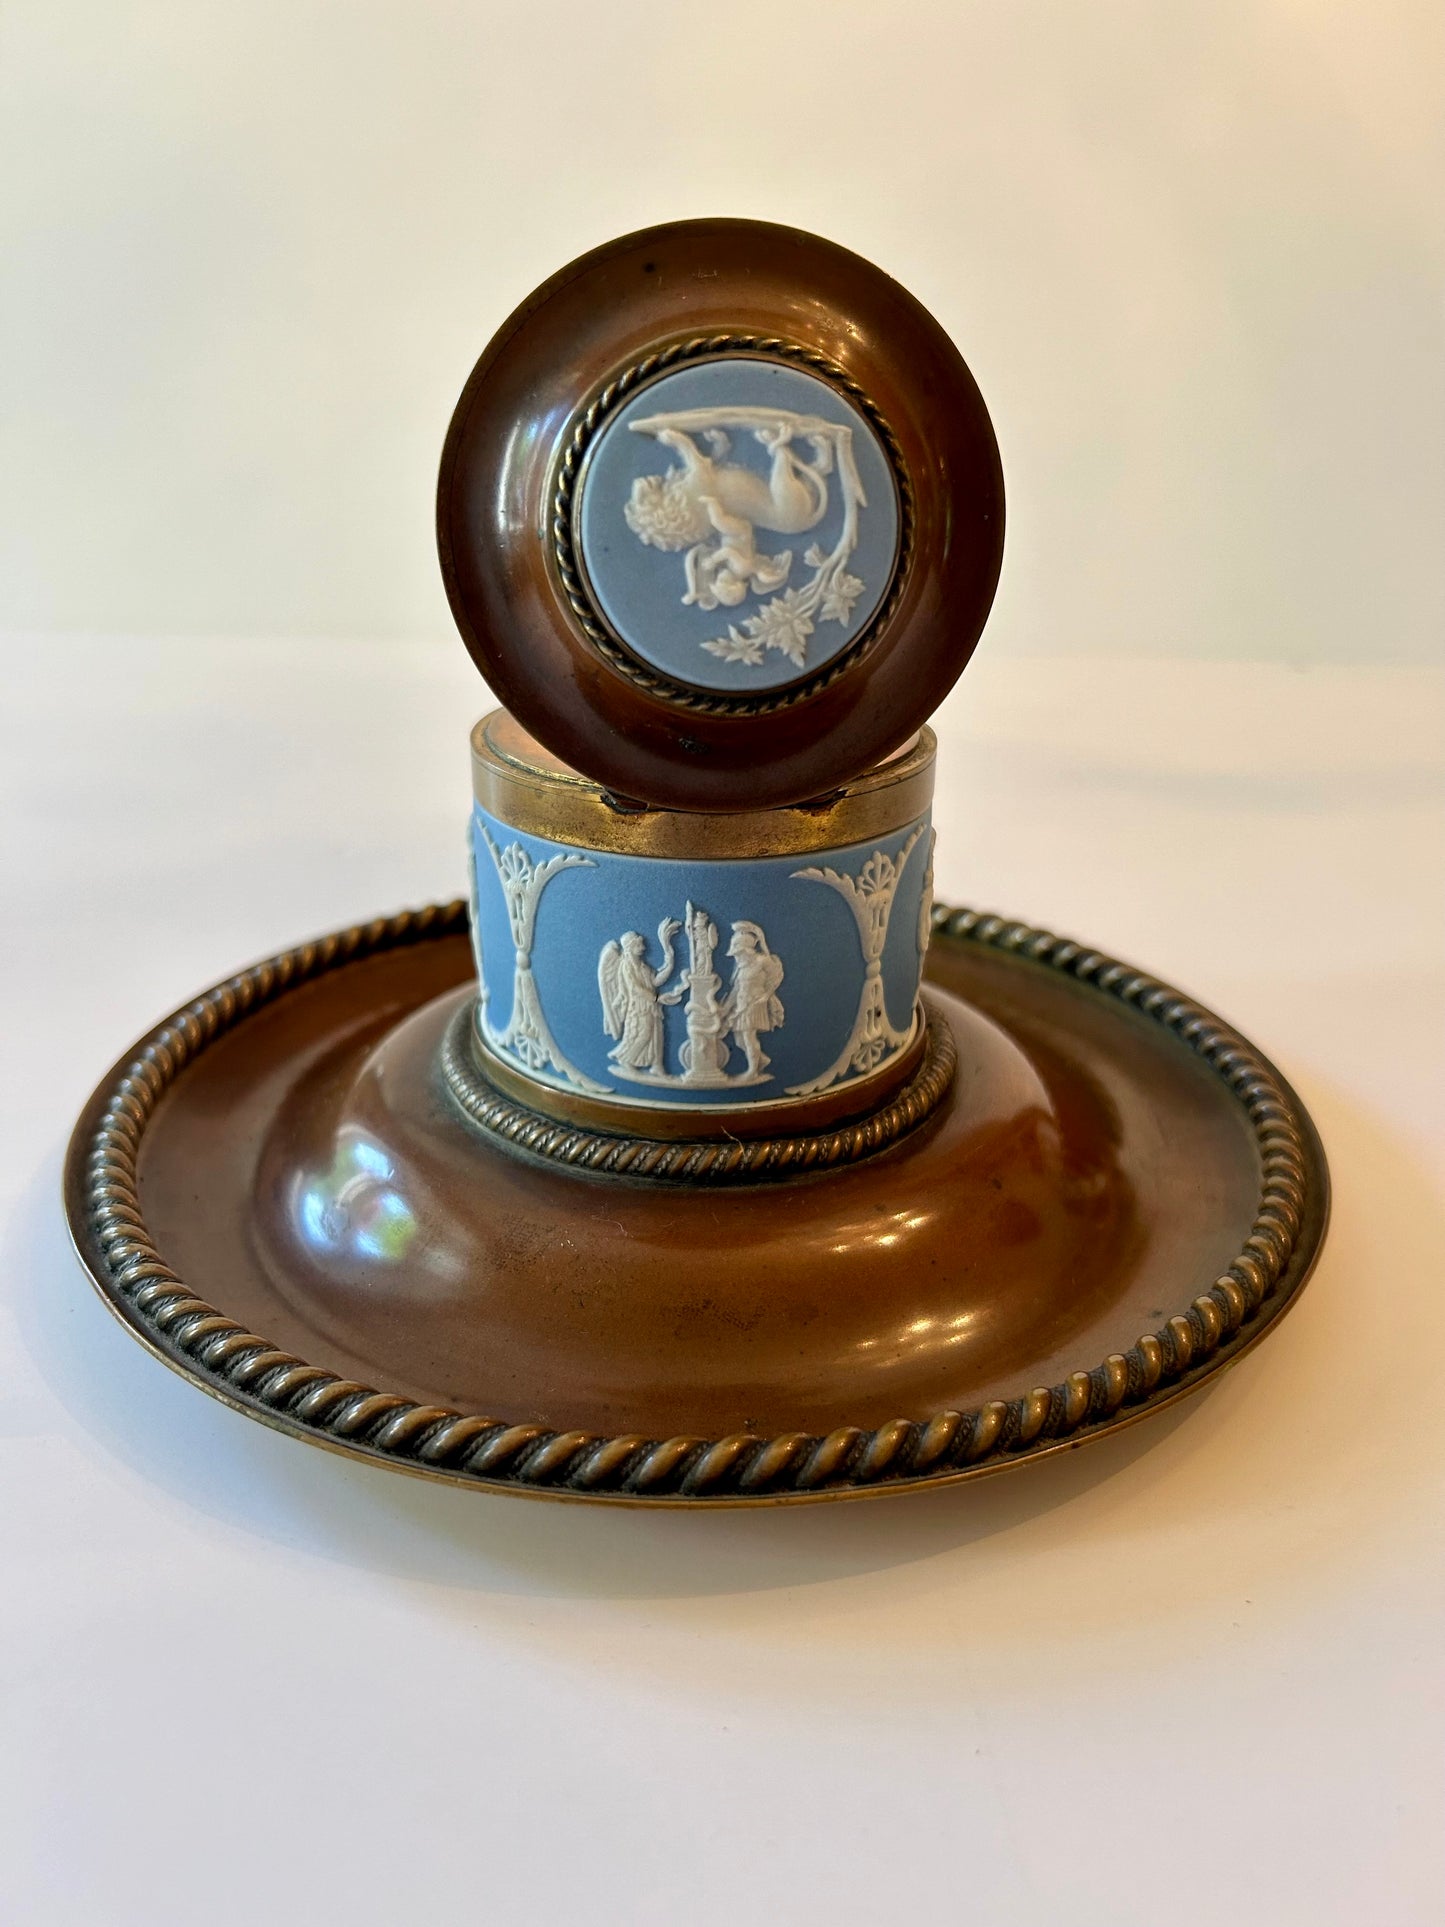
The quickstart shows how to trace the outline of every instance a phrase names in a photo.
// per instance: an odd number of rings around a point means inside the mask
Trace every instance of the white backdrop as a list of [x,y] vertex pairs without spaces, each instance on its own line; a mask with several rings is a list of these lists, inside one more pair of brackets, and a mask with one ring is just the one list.
[[[30,1927],[253,1927],[258,1919],[653,1927],[868,1927],[899,1917],[1046,1927],[1440,1927],[1445,1708],[1445,1354],[1442,785],[1441,10],[1437,0],[996,0],[993,5],[440,3],[436,0],[0,0],[0,904],[0,1919]],[[431,540],[434,469],[454,397],[491,330],[541,277],[615,231],[695,212],[762,215],[810,226],[877,259],[926,300],[963,345],[998,423],[1012,505],[1002,590],[979,656],[940,715],[939,894],[1062,928],[1176,981],[1259,1039],[1317,1116],[1333,1166],[1336,1214],[1317,1279],[1270,1342],[1178,1415],[979,1488],[800,1514],[606,1515],[428,1487],[294,1446],[161,1372],[92,1302],[59,1221],[61,1147],[87,1091],[130,1036],[242,962],[311,933],[462,888],[467,729],[486,700],[449,624]]]
[[996,418],[1012,498],[1009,550],[990,650],[1420,661],[1435,654],[1442,627],[1441,78],[1441,10],[1426,0],[1053,0],[1053,4],[887,5],[881,0],[735,0],[720,10],[653,0],[336,0],[7,0],[0,12],[0,630],[450,638],[430,532],[435,463],[454,397],[491,330],[535,283],[583,248],[653,220],[726,211],[807,225],[878,260],[930,305],[963,346]]

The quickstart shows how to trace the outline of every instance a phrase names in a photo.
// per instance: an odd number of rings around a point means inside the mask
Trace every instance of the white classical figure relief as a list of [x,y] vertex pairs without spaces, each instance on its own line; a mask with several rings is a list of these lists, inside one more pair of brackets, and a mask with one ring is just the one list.
[[865,977],[852,1030],[840,1054],[824,1073],[804,1084],[788,1087],[790,1095],[811,1095],[824,1091],[850,1074],[863,1075],[879,1066],[886,1056],[908,1044],[914,1029],[899,1031],[888,1018],[882,979],[882,961],[896,891],[907,862],[923,833],[922,824],[913,830],[895,859],[878,849],[867,859],[856,878],[829,868],[811,867],[792,873],[795,878],[823,883],[839,892],[854,914],[865,964]]
[[[628,525],[644,544],[684,555],[684,605],[709,610],[738,607],[749,595],[769,597],[758,610],[700,646],[722,660],[758,667],[769,650],[779,651],[798,668],[806,667],[808,640],[820,620],[848,624],[865,583],[846,569],[858,541],[859,513],[868,505],[854,457],[851,427],[787,410],[748,406],[711,406],[654,415],[630,422],[631,432],[650,435],[678,459],[664,474],[637,477],[623,511]],[[816,542],[805,551],[804,564],[814,572],[805,584],[784,589],[792,570],[793,550],[761,551],[757,531],[796,536],[816,527],[827,513],[834,475],[840,492],[844,519],[838,540],[827,554]],[[729,432],[750,433],[769,455],[768,476],[725,459],[732,446]]]
[[[713,960],[720,936],[707,911],[687,903],[685,924],[665,918],[658,931],[663,960],[657,968],[648,961],[646,939],[634,930],[603,947],[598,974],[605,1032],[616,1041],[609,1055],[619,1076],[640,1083],[686,1088],[743,1086],[768,1081],[768,1060],[759,1037],[784,1023],[784,1010],[777,993],[785,972],[759,924],[747,921],[734,922],[727,954],[732,961],[732,980],[726,992]],[[679,1051],[681,1071],[667,1069],[664,1008],[683,1001],[687,1036]],[[675,970],[673,940],[685,927],[689,957],[673,988],[664,990]],[[743,1052],[745,1069],[730,1073],[727,1067],[734,1048]]]
[[599,962],[599,986],[607,1035],[617,1040],[609,1055],[623,1077],[667,1081],[663,1005],[677,1003],[681,990],[661,992],[674,970],[673,940],[681,925],[669,917],[658,927],[663,957],[662,965],[655,969],[647,962],[645,937],[633,930],[604,946]]
[[[499,1054],[512,1056],[531,1073],[551,1072],[581,1091],[603,1094],[609,1088],[588,1077],[562,1053],[551,1032],[539,997],[531,962],[538,906],[545,887],[560,870],[578,867],[596,867],[591,858],[569,853],[557,854],[538,864],[516,841],[500,850],[485,825],[481,827],[503,891],[514,949],[513,1003],[507,1028],[499,1031],[491,1023],[489,1013],[490,991],[482,975],[478,998],[478,1020],[487,1045]],[[478,962],[480,975],[480,940],[478,936]],[[479,930],[479,919],[474,918],[474,929]]]
[[760,1036],[780,1027],[784,1021],[784,1011],[777,993],[784,975],[782,963],[770,950],[764,932],[755,922],[734,922],[727,955],[733,962],[733,978],[723,1009],[726,1025],[738,1048],[744,1052],[747,1069],[744,1081],[761,1082],[770,1060],[760,1045]]

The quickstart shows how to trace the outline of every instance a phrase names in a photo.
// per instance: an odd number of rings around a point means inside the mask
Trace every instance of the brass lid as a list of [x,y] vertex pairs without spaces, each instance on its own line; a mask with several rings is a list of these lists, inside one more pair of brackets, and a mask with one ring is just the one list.
[[1003,479],[992,425],[968,367],[936,320],[881,270],[841,247],[793,229],[749,221],[704,219],[654,228],[612,242],[564,268],[521,305],[489,344],[467,382],[448,431],[438,488],[438,553],[455,620],[489,686],[539,741],[604,788],[671,811],[730,812],[791,805],[851,783],[919,729],[967,663],[991,606],[1003,553]]

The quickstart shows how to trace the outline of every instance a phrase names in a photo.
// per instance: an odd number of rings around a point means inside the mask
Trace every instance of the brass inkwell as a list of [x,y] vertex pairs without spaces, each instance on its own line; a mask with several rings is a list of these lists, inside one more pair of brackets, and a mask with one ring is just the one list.
[[1114,1430],[1190,1392],[1260,1339],[1303,1287],[1325,1231],[1328,1180],[1316,1133],[1292,1090],[1246,1040],[1165,983],[1049,931],[932,902],[932,711],[967,663],[992,602],[1003,550],[1002,470],[984,402],[951,341],[907,292],[855,255],[793,229],[703,220],[643,231],[583,257],[539,289],[492,339],[462,394],[442,455],[438,524],[442,568],[461,635],[504,707],[474,729],[468,899],[341,930],[239,973],[177,1012],[119,1060],[79,1119],[66,1170],[67,1213],[80,1256],[111,1310],[159,1357],[214,1396],[285,1432],[383,1465],[492,1490],[659,1505],[769,1503],[887,1492],[981,1476]]

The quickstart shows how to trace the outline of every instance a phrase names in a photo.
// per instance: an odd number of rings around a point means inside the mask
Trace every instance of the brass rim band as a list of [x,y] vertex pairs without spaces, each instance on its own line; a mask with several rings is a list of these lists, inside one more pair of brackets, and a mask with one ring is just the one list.
[[471,737],[474,800],[493,817],[521,833],[593,851],[678,860],[746,860],[838,849],[885,836],[918,819],[931,805],[937,739],[927,727],[902,751],[836,792],[812,803],[765,810],[721,813],[688,812],[649,808],[621,801],[546,753],[506,711],[495,711],[476,724]]
[[954,1080],[958,1051],[948,1022],[924,1001],[924,1022],[920,1027],[921,1062],[908,1083],[868,1115],[836,1129],[767,1137],[660,1138],[595,1131],[560,1121],[506,1095],[489,1082],[471,1045],[475,1033],[471,1005],[463,1005],[447,1028],[440,1055],[441,1076],[448,1093],[472,1123],[508,1147],[588,1172],[627,1178],[696,1183],[750,1181],[846,1164],[885,1149],[916,1128],[936,1109]]

